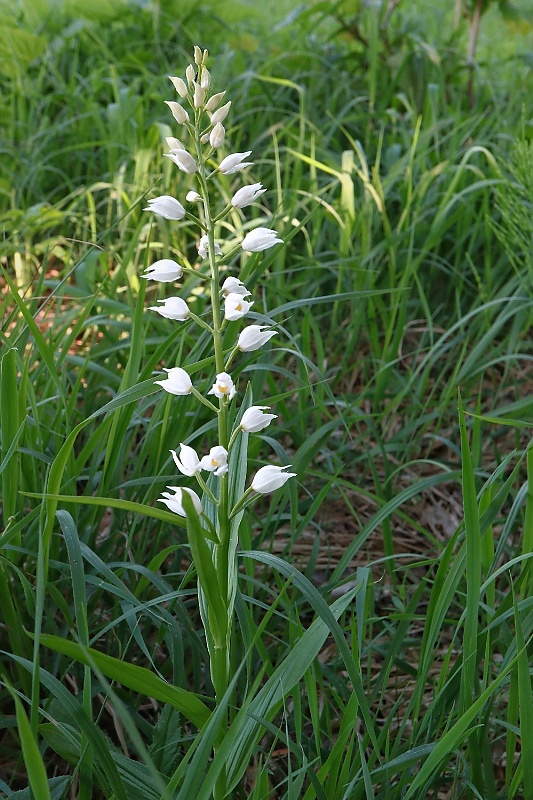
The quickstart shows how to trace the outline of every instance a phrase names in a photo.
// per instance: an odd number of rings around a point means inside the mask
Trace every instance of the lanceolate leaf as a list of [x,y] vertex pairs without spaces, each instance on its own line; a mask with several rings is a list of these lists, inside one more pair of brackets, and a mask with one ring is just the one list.
[[53,650],[64,654],[84,664],[95,667],[108,677],[119,682],[124,686],[144,695],[169,704],[180,711],[192,722],[198,727],[202,727],[208,720],[211,713],[207,706],[194,694],[179,687],[172,686],[145,668],[137,665],[127,663],[91,648],[85,648],[78,644],[54,635],[42,634],[40,644]]

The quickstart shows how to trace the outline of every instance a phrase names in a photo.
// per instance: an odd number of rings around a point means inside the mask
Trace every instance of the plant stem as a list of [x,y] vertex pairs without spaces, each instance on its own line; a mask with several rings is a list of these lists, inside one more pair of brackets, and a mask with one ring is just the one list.
[[[221,600],[227,611],[227,625],[222,648],[215,646],[214,651],[210,653],[211,663],[211,674],[214,687],[216,704],[220,704],[226,693],[230,680],[230,657],[232,616],[228,582],[230,537],[228,475],[220,476],[218,514],[218,536],[221,543],[213,549],[213,558]],[[211,302],[213,321],[212,332],[214,345],[216,374],[223,373],[225,369],[222,331],[223,325],[220,298],[220,276],[215,251],[215,221],[212,216],[210,207],[208,186],[202,149],[199,119],[201,112],[196,111],[195,116],[195,128],[194,132],[198,170],[198,178],[201,188],[208,241],[208,254],[211,276]],[[219,399],[218,420],[218,443],[228,451],[229,445],[228,422],[228,402],[225,397]],[[222,800],[226,795],[226,773],[224,768],[217,781],[214,791],[214,800]],[[227,713],[221,723],[215,746],[215,753],[222,742],[227,728],[228,720]]]

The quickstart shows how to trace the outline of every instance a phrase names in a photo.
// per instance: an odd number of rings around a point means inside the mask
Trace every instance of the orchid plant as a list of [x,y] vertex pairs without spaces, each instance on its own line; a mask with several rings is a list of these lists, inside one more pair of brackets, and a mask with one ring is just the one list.
[[[217,153],[225,144],[226,136],[223,123],[230,111],[231,101],[222,104],[226,92],[211,93],[211,77],[206,65],[207,51],[194,47],[194,64],[187,67],[184,79],[175,76],[170,79],[181,101],[166,101],[175,120],[187,137],[188,147],[177,138],[167,137],[170,152],[165,154],[180,170],[196,177],[198,191],[188,191],[184,202],[194,205],[197,213],[188,212],[178,199],[165,195],[149,200],[146,210],[167,220],[191,219],[200,229],[198,255],[209,263],[210,320],[195,315],[183,297],[171,295],[149,309],[176,323],[191,320],[212,335],[215,373],[211,389],[204,395],[194,385],[186,369],[179,365],[166,369],[166,377],[155,382],[165,391],[176,396],[192,395],[217,416],[217,437],[206,453],[199,455],[193,447],[181,442],[178,450],[170,450],[178,472],[197,481],[200,494],[190,488],[177,485],[168,486],[160,499],[171,511],[186,519],[190,549],[198,580],[199,607],[205,631],[216,703],[221,704],[230,683],[231,647],[237,575],[236,557],[239,528],[245,508],[261,495],[277,490],[295,475],[287,466],[269,464],[260,468],[245,489],[248,435],[263,431],[276,417],[266,405],[252,405],[247,394],[244,401],[228,369],[239,352],[251,353],[264,346],[276,333],[269,325],[249,324],[241,330],[233,347],[224,348],[225,331],[245,319],[253,305],[251,293],[236,275],[227,275],[227,265],[238,252],[258,253],[282,243],[275,230],[263,227],[252,228],[238,243],[222,246],[216,238],[216,225],[235,209],[246,209],[267,191],[260,183],[244,185],[235,192],[229,204],[217,212],[212,200],[214,194],[213,179],[217,174],[230,175],[241,173],[254,163],[248,161],[251,151],[228,154],[217,163]],[[172,283],[181,279],[186,268],[170,258],[163,258],[145,269],[143,278],[164,283]],[[222,775],[214,797],[225,797],[224,779]],[[219,737],[220,742],[224,734],[223,725]]]

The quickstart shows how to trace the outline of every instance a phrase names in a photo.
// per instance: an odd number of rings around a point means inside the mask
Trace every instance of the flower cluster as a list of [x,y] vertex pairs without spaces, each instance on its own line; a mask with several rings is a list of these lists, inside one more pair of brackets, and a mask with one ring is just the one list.
[[[221,269],[240,248],[247,253],[259,253],[283,242],[274,229],[256,226],[237,242],[220,242],[215,240],[215,224],[235,209],[242,210],[257,202],[266,191],[261,183],[245,185],[237,189],[224,209],[215,216],[212,212],[209,194],[211,179],[218,174],[229,176],[239,174],[252,165],[251,151],[231,153],[218,160],[217,153],[226,143],[226,132],[223,124],[230,111],[231,101],[224,103],[225,91],[211,93],[211,75],[206,67],[207,51],[194,47],[194,63],[186,67],[185,78],[169,77],[180,100],[166,101],[174,119],[182,128],[182,138],[188,137],[191,143],[188,149],[179,138],[167,137],[169,152],[165,154],[179,169],[198,182],[197,190],[187,191],[185,202],[199,207],[201,218],[190,211],[177,199],[169,195],[162,195],[148,201],[146,210],[166,220],[177,221],[188,218],[200,226],[201,234],[198,245],[198,256],[209,261],[212,305],[212,326],[197,317],[183,297],[171,296],[149,308],[164,317],[181,323],[190,319],[211,332],[214,341],[215,363],[215,380],[207,395],[218,401],[218,407],[194,387],[188,371],[180,366],[166,369],[167,377],[156,382],[166,391],[176,396],[193,395],[218,414],[218,443],[200,458],[194,448],[182,443],[178,452],[171,450],[175,465],[183,475],[196,478],[204,490],[214,498],[200,474],[204,470],[227,482],[229,452],[239,432],[256,433],[267,427],[276,417],[266,406],[252,406],[245,409],[233,431],[228,431],[228,406],[237,395],[238,389],[227,370],[237,352],[253,352],[264,346],[277,333],[268,325],[250,324],[239,332],[235,346],[224,356],[223,335],[227,327],[245,318],[254,304],[250,292],[239,278],[229,275],[220,285]],[[245,494],[270,492],[282,486],[293,475],[286,466],[268,465],[258,470]],[[186,268],[172,259],[164,258],[147,267],[142,277],[165,284],[180,280]],[[170,486],[160,499],[169,509],[184,517],[183,490],[188,492],[198,513],[202,511],[200,498],[193,490]]]

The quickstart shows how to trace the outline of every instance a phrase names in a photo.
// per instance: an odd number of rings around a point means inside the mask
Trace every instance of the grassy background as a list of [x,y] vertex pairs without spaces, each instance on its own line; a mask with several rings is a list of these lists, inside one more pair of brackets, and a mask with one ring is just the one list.
[[[209,699],[212,694],[184,532],[155,499],[176,474],[168,452],[183,440],[199,447],[209,439],[211,420],[194,402],[165,400],[152,384],[154,373],[165,365],[192,364],[201,391],[210,387],[208,340],[142,313],[162,293],[137,279],[144,265],[165,256],[196,264],[195,232],[187,224],[152,223],[141,210],[147,196],[168,193],[181,198],[193,184],[162,157],[165,137],[173,132],[163,100],[172,97],[166,75],[182,73],[195,43],[208,47],[216,90],[226,89],[233,103],[227,131],[231,151],[254,150],[254,177],[270,190],[247,216],[250,226],[271,220],[288,246],[242,259],[237,266],[256,299],[254,311],[275,317],[281,333],[258,360],[241,360],[235,374],[279,416],[275,431],[252,441],[251,471],[274,453],[298,473],[298,483],[253,510],[241,548],[264,554],[242,559],[237,680],[228,753],[240,798],[533,798],[533,710],[531,695],[533,500],[526,480],[531,474],[531,328],[533,152],[531,26],[526,16],[505,17],[494,2],[482,18],[476,65],[466,66],[467,22],[453,31],[450,4],[402,2],[384,26],[380,4],[278,2],[267,12],[250,2],[72,3],[52,7],[45,1],[2,5],[0,48],[2,141],[0,191],[4,278],[0,397],[2,505],[0,600],[3,612],[1,789],[7,797],[66,798],[208,798],[219,764],[210,760],[212,731],[197,729],[156,678]],[[183,282],[183,293],[201,314],[208,300],[194,275]],[[266,680],[285,683],[287,697],[265,701]],[[217,187],[224,198],[240,184],[227,176]],[[264,727],[236,713],[248,703]]]

